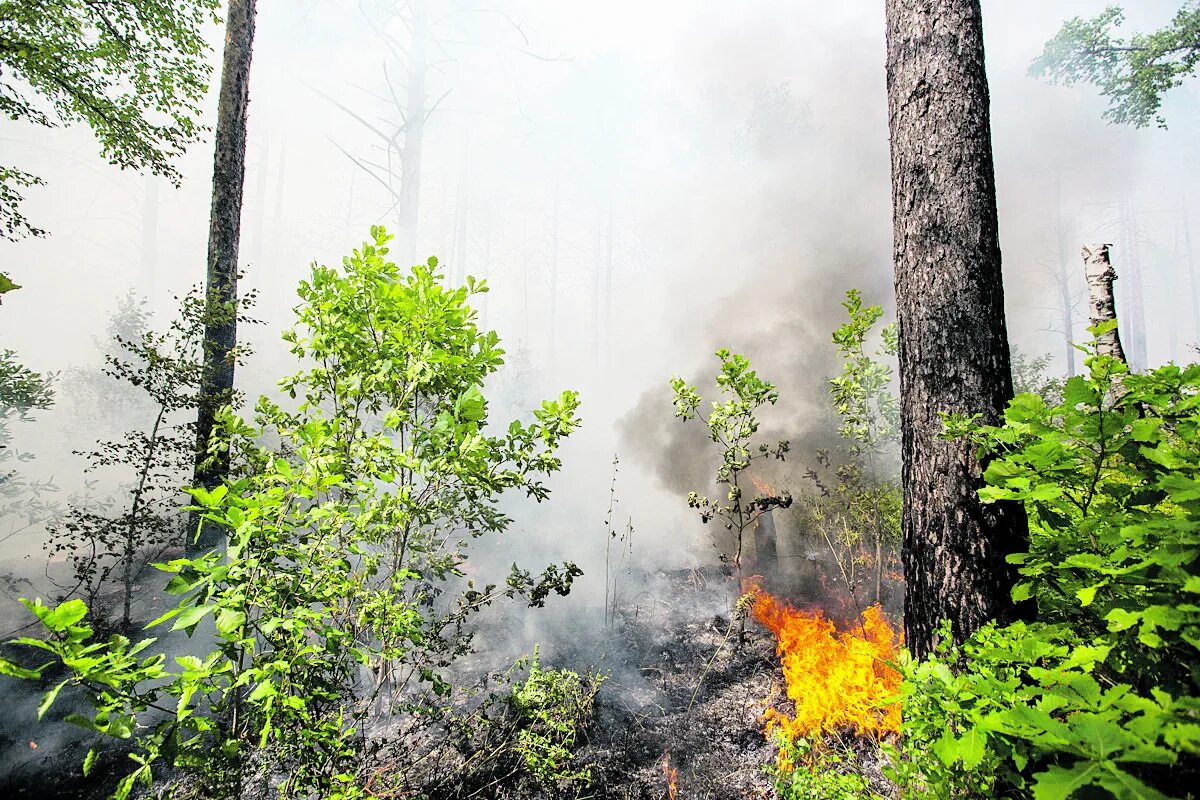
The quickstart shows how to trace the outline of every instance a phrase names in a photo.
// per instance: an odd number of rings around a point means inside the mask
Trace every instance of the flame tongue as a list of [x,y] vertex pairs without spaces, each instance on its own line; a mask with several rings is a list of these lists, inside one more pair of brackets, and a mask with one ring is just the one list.
[[901,712],[898,702],[882,707],[882,701],[897,694],[902,677],[885,662],[895,660],[898,636],[877,605],[864,611],[861,626],[842,632],[819,611],[809,612],[799,610],[760,590],[753,606],[753,616],[775,634],[789,698],[795,706],[794,717],[769,708],[765,717],[768,732],[778,727],[790,738],[849,729],[857,733],[876,735],[900,730]]
[[668,794],[668,800],[677,800],[677,780],[678,772],[677,768],[671,766],[669,752],[664,752],[661,763],[663,774],[667,784]]

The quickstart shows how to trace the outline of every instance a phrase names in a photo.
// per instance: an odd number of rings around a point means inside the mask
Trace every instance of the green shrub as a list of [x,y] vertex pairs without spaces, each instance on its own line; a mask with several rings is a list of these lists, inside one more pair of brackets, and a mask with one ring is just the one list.
[[949,434],[972,436],[987,464],[984,500],[1014,499],[1027,505],[1031,529],[1030,552],[1013,557],[1024,580],[1014,588],[1013,599],[1036,601],[1037,621],[983,629],[957,652],[943,649],[923,664],[906,664],[904,751],[898,759],[897,776],[909,796],[1031,797],[1041,800],[1076,797],[1153,798],[1193,796],[1200,773],[1200,435],[1200,366],[1165,366],[1145,374],[1129,374],[1123,362],[1090,353],[1087,375],[1068,379],[1057,405],[1031,394],[1021,394],[1008,406],[1003,427],[978,427],[968,420],[949,420]]
[[777,734],[776,741],[780,751],[777,765],[769,768],[780,800],[875,800],[880,796],[872,790],[868,779],[857,771],[859,767],[854,749],[834,737],[800,738],[793,740]]
[[590,766],[576,766],[574,753],[580,736],[592,718],[595,698],[606,677],[598,673],[581,674],[567,670],[544,670],[540,664],[537,647],[526,661],[529,671],[528,677],[513,689],[510,702],[519,724],[514,748],[527,774],[540,786],[546,789],[565,789],[574,785],[589,786],[592,778]]
[[[503,596],[521,596],[538,606],[552,590],[565,595],[579,569],[570,563],[535,576],[514,567],[506,585],[477,587],[461,571],[471,539],[503,531],[510,521],[498,508],[500,495],[511,488],[540,500],[549,494],[541,480],[558,470],[557,447],[578,425],[574,392],[543,403],[529,425],[514,420],[497,435],[487,431],[488,407],[480,387],[504,362],[496,333],[478,330],[469,299],[487,288],[469,278],[465,287],[445,288],[434,259],[405,273],[386,259],[388,236],[375,228],[372,240],[346,260],[341,271],[316,265],[300,287],[296,329],[285,335],[303,369],[280,384],[299,404],[290,409],[262,397],[252,423],[223,412],[224,443],[238,455],[244,476],[210,491],[190,490],[205,519],[228,532],[228,548],[158,566],[172,576],[166,590],[182,601],[147,627],[194,632],[202,622],[214,629],[211,653],[166,658],[149,638],[134,645],[123,636],[97,642],[84,620],[86,605],[77,599],[53,608],[29,602],[49,637],[16,639],[65,668],[66,677],[47,694],[38,714],[44,714],[64,686],[81,685],[93,698],[95,713],[70,719],[102,736],[136,739],[135,768],[115,793],[124,799],[137,781],[150,786],[153,766],[160,761],[201,774],[206,797],[238,796],[258,763],[270,764],[282,797],[356,798],[365,796],[365,775],[371,766],[364,729],[374,708],[383,707],[410,724],[437,717],[439,699],[452,689],[438,670],[471,648],[464,624],[471,613]],[[31,669],[0,659],[0,674],[37,680],[50,665]]]

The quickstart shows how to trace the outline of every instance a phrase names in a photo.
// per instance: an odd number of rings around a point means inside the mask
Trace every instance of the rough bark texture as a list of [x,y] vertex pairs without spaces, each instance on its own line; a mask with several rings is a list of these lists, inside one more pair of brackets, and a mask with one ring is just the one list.
[[[1089,291],[1090,319],[1093,326],[1117,320],[1115,297],[1113,290],[1113,283],[1117,277],[1110,258],[1110,245],[1106,244],[1083,245],[1082,254],[1085,264],[1085,273]],[[1116,327],[1097,338],[1097,353],[1126,362],[1126,357],[1117,328]]]
[[971,445],[942,439],[942,413],[979,414],[984,422],[997,422],[1013,388],[1005,320],[986,77],[979,0],[887,0],[887,57],[897,303],[903,439],[905,622],[907,646],[919,657],[931,652],[940,620],[950,619],[956,639],[962,639],[991,618],[1009,618],[1015,611],[1009,597],[1013,574],[1004,557],[1024,548],[1028,529],[1023,508],[1012,504],[985,505],[980,502],[981,470]]
[[[209,489],[221,484],[229,470],[228,456],[208,459],[207,450],[217,411],[231,400],[234,381],[234,360],[232,352],[236,344],[236,314],[238,259],[244,179],[249,82],[257,0],[229,0],[226,22],[226,35],[218,109],[206,281],[208,310],[204,346],[205,366],[199,396],[195,485]],[[207,525],[194,545],[206,550],[219,543],[219,531]]]

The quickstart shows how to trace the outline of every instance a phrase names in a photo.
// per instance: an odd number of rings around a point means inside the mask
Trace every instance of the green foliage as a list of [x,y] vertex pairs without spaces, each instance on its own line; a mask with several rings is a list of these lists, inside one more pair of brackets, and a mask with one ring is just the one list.
[[[7,293],[21,288],[21,286],[12,281],[7,274],[0,272],[0,303],[2,305],[3,295]],[[7,177],[2,173],[0,173],[0,202],[6,205],[16,201],[8,195],[10,195],[8,188],[5,184],[7,183]]]
[[[96,399],[114,399],[114,385],[141,395],[133,416],[143,425],[125,432],[121,439],[97,442],[95,449],[76,453],[88,460],[85,472],[115,474],[123,479],[121,489],[108,498],[87,497],[72,503],[63,517],[49,526],[48,551],[67,556],[73,567],[75,584],[67,588],[63,598],[80,594],[88,604],[94,625],[102,627],[108,616],[102,593],[115,578],[122,592],[120,626],[127,630],[132,623],[131,603],[134,584],[147,565],[169,545],[185,543],[179,512],[182,486],[190,475],[195,459],[195,416],[202,365],[201,353],[208,314],[200,286],[181,299],[179,314],[163,333],[146,329],[149,317],[127,302],[110,332],[113,351],[105,352],[104,383]],[[239,302],[244,312],[255,300],[250,293]],[[249,350],[241,344],[236,355],[240,360]],[[111,404],[103,409],[111,414],[116,408]]]
[[1037,622],[985,628],[956,652],[943,649],[927,663],[907,666],[906,749],[931,796],[993,796],[997,790],[1038,800],[1075,797],[1152,798],[1190,796],[1200,771],[1200,602],[1200,366],[1166,366],[1145,374],[1130,374],[1122,362],[1092,353],[1087,360],[1088,374],[1066,381],[1060,404],[1049,406],[1038,395],[1020,394],[1007,408],[1004,427],[976,427],[966,420],[950,420],[950,433],[971,436],[988,462],[983,499],[1023,501],[1031,519],[1030,552],[1012,557],[1024,579],[1012,591],[1015,600],[1036,599]]
[[854,748],[835,739],[814,741],[807,738],[793,740],[777,735],[777,743],[780,748],[779,766],[769,768],[780,800],[876,800],[881,796],[873,791],[867,778],[859,772]]
[[1153,122],[1162,127],[1166,126],[1161,110],[1162,97],[1169,90],[1182,84],[1185,78],[1193,76],[1200,62],[1200,7],[1192,0],[1187,0],[1166,27],[1149,33],[1136,33],[1127,39],[1117,36],[1115,31],[1124,21],[1124,10],[1112,5],[1092,20],[1077,17],[1067,21],[1056,36],[1047,43],[1044,52],[1031,66],[1030,73],[1066,85],[1091,82],[1110,101],[1104,117],[1114,123],[1145,127]]
[[17,361],[16,354],[10,350],[0,349],[0,518],[11,519],[15,526],[7,535],[23,530],[34,521],[44,519],[53,514],[53,508],[42,500],[43,493],[55,490],[54,485],[29,479],[11,462],[23,463],[32,460],[32,454],[14,449],[10,424],[30,421],[34,412],[49,409],[54,402],[53,376],[44,376],[29,369]]
[[[894,448],[899,432],[899,408],[892,387],[893,373],[890,362],[896,355],[898,342],[895,323],[883,326],[879,331],[879,345],[872,354],[867,346],[884,314],[881,305],[864,307],[860,291],[851,289],[842,304],[850,318],[833,332],[832,339],[843,361],[841,374],[830,381],[830,395],[838,421],[837,431],[845,443],[838,454],[817,450],[816,459],[821,472],[811,468],[806,473],[817,493],[806,496],[803,506],[810,527],[821,534],[835,557],[848,590],[855,596],[865,567],[873,570],[874,602],[881,602],[885,564],[899,543],[902,496],[898,478],[885,469],[884,462]],[[874,553],[865,551],[864,542],[869,542]]]
[[574,753],[580,736],[592,718],[596,696],[606,677],[598,673],[581,674],[567,670],[545,670],[540,665],[539,652],[536,646],[532,656],[517,667],[528,666],[529,676],[512,690],[510,702],[519,724],[514,749],[527,773],[542,789],[563,791],[573,787],[585,787],[591,784],[591,767],[576,765]]
[[[742,559],[745,533],[753,528],[759,517],[774,507],[788,507],[791,503],[790,495],[776,496],[768,493],[748,494],[745,485],[749,477],[742,474],[756,461],[766,459],[784,460],[789,449],[788,441],[780,441],[773,445],[754,441],[759,428],[758,412],[764,405],[774,405],[778,400],[778,393],[774,385],[759,378],[746,357],[722,349],[715,352],[721,366],[714,383],[725,400],[712,402],[712,408],[704,422],[709,439],[717,446],[720,458],[714,481],[725,490],[725,497],[711,498],[692,491],[688,498],[689,507],[697,509],[704,524],[716,519],[733,537],[733,555],[722,552],[721,560],[731,562],[737,575],[739,595],[742,590]],[[698,417],[702,399],[697,389],[675,376],[671,381],[676,416],[685,422]]]
[[[108,0],[102,3],[85,0],[58,0],[52,3],[0,0],[0,113],[11,119],[45,127],[84,122],[93,130],[105,158],[120,168],[145,169],[178,182],[180,176],[170,162],[203,132],[197,123],[211,70],[202,25],[216,21],[221,0]],[[20,214],[21,189],[40,184],[40,178],[10,166],[0,164],[0,237],[11,239],[43,233]]]
[[863,453],[876,453],[885,445],[896,441],[899,430],[899,411],[897,399],[891,388],[893,373],[888,361],[897,355],[898,335],[895,323],[884,325],[880,332],[881,344],[873,355],[867,352],[867,340],[871,335],[874,327],[883,317],[882,307],[878,305],[863,307],[861,291],[851,288],[842,304],[850,319],[834,331],[833,340],[843,361],[842,374],[831,380],[830,392],[840,421],[838,433]]
[[1014,393],[1018,395],[1027,393],[1037,395],[1048,405],[1055,405],[1061,401],[1065,379],[1048,374],[1051,358],[1048,354],[1037,356],[1028,355],[1014,347],[1012,351],[1011,365],[1014,388]]
[[[467,287],[445,288],[434,259],[405,273],[386,259],[388,236],[375,228],[372,240],[345,260],[342,271],[316,265],[301,286],[296,328],[284,336],[305,368],[280,384],[299,403],[291,410],[262,397],[252,423],[223,412],[224,440],[242,465],[243,476],[211,491],[190,489],[205,520],[228,531],[228,548],[159,566],[172,576],[166,590],[182,601],[147,627],[194,632],[202,625],[216,639],[207,656],[179,655],[169,667],[162,655],[132,658],[150,645],[92,641],[90,628],[79,626],[84,603],[36,612],[50,633],[48,640],[24,639],[22,643],[48,652],[67,669],[67,683],[87,687],[95,698],[95,714],[75,720],[100,733],[136,738],[141,762],[129,781],[147,780],[157,759],[206,775],[208,796],[236,795],[255,751],[264,751],[283,797],[362,798],[369,764],[364,728],[372,709],[383,706],[412,726],[437,718],[442,699],[453,689],[439,670],[471,647],[464,624],[471,613],[506,595],[540,606],[551,591],[564,595],[580,571],[570,563],[535,576],[514,567],[503,588],[461,580],[470,538],[503,531],[510,520],[496,507],[501,493],[514,489],[541,501],[549,494],[541,480],[561,467],[555,451],[578,424],[574,392],[543,403],[529,425],[514,420],[498,436],[488,432],[487,402],[478,387],[503,364],[497,336],[477,329],[469,299],[487,287],[468,278]],[[146,718],[146,709],[169,710],[167,717]],[[75,616],[65,628],[54,615]]]

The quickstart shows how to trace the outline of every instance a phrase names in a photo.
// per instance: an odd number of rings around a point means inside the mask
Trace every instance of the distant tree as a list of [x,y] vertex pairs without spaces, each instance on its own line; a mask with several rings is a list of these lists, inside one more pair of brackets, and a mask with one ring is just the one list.
[[[198,118],[211,71],[202,25],[215,20],[220,0],[104,0],[56,0],[52,2],[0,0],[0,113],[13,120],[47,128],[86,122],[100,143],[102,155],[117,167],[151,171],[178,183],[181,177],[171,161],[202,133]],[[13,166],[0,164],[0,237],[10,240],[45,233],[21,214],[22,189],[42,184],[42,178]]]
[[1133,34],[1129,39],[1117,37],[1116,30],[1124,23],[1125,13],[1120,6],[1111,6],[1091,20],[1077,17],[1067,21],[1056,36],[1047,43],[1042,54],[1030,67],[1031,74],[1065,85],[1088,83],[1095,85],[1110,102],[1103,116],[1113,123],[1145,127],[1152,123],[1167,127],[1161,112],[1162,97],[1167,91],[1181,85],[1185,78],[1194,76],[1200,63],[1200,6],[1193,0],[1186,1],[1169,24],[1157,31]]
[[1010,591],[1014,576],[1005,556],[1023,549],[1028,535],[1024,508],[1015,504],[983,504],[976,493],[983,485],[981,466],[970,443],[946,438],[943,415],[956,412],[995,425],[1013,392],[1005,316],[980,0],[887,0],[887,64],[901,401],[904,565],[906,643],[918,658],[932,652],[939,624],[948,618],[958,640],[1011,609]]
[[[211,453],[209,445],[218,411],[231,400],[233,393],[237,338],[237,304],[238,262],[244,182],[249,78],[255,26],[256,0],[229,0],[226,39],[218,109],[206,281],[207,296],[204,344],[204,369],[198,399],[194,486],[211,490],[222,483],[229,469],[228,451],[219,449]],[[195,544],[202,548],[215,546],[218,535],[215,526],[206,526]]]

